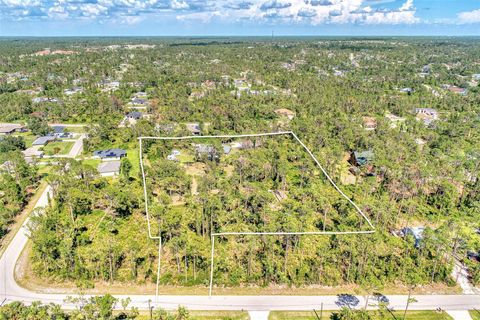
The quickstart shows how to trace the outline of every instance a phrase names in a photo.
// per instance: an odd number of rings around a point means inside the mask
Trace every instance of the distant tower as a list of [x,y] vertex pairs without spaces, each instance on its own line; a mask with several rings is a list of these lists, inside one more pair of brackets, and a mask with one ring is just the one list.
[[274,37],[274,30],[272,30],[272,40]]

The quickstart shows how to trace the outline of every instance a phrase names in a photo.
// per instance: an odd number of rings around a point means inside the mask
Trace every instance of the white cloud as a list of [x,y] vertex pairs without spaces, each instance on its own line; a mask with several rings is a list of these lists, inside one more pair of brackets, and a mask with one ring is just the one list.
[[[396,9],[389,9],[379,10],[371,6],[388,0],[380,0],[376,2],[364,0],[100,0],[96,1],[86,0],[0,0],[0,17],[8,18],[12,16],[25,16],[34,19],[42,18],[83,19],[95,19],[100,22],[111,21],[119,21],[132,24],[156,15],[170,15],[182,21],[193,20],[202,23],[208,23],[213,19],[219,19],[230,22],[243,21],[247,20],[254,24],[263,22],[285,24],[291,23],[308,25],[353,23],[362,24],[409,24],[418,22],[414,5],[414,0],[406,0]],[[473,21],[473,12],[461,16],[465,21]]]
[[414,6],[413,5],[413,0],[407,0],[399,9],[399,11],[407,11],[412,10]]
[[474,23],[480,23],[480,9],[476,9],[478,10],[475,10],[467,12],[462,12],[457,15],[460,23],[467,23],[465,24]]

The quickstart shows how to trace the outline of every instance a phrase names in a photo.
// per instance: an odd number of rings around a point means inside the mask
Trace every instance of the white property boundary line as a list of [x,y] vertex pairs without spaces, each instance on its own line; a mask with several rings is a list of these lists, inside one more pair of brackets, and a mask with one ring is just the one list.
[[355,209],[364,219],[372,230],[346,231],[341,232],[327,231],[305,232],[223,232],[211,234],[211,260],[210,273],[209,296],[212,294],[214,259],[214,244],[215,236],[260,235],[341,235],[364,234],[370,234],[375,232],[375,228],[368,217],[364,213],[335,183],[320,163],[308,148],[298,137],[293,131],[283,131],[281,132],[264,133],[254,134],[224,135],[190,136],[172,137],[157,137],[147,136],[138,138],[140,146],[139,153],[140,164],[144,189],[145,205],[145,209],[147,217],[148,231],[149,239],[159,239],[159,259],[157,272],[156,295],[157,302],[158,296],[160,273],[160,267],[162,243],[159,230],[159,236],[152,236],[151,229],[150,218],[148,208],[148,198],[146,186],[146,180],[143,162],[143,155],[142,144],[143,140],[179,140],[198,139],[221,138],[236,138],[255,137],[285,135],[291,135],[304,149],[310,156],[321,170],[328,180],[333,186]]

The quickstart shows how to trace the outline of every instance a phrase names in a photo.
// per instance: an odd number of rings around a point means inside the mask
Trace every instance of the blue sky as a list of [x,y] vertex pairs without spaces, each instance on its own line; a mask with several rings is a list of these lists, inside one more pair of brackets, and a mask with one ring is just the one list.
[[480,35],[480,0],[0,0],[0,36],[99,36],[142,35],[146,36],[257,35],[269,35],[273,32],[277,35],[449,35]]

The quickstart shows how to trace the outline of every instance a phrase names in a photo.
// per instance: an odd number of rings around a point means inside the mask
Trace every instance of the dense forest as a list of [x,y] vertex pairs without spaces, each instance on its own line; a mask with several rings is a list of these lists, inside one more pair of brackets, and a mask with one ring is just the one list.
[[[294,286],[355,284],[379,289],[398,282],[410,286],[438,283],[454,286],[451,273],[455,256],[468,265],[472,282],[480,283],[480,262],[467,257],[479,252],[480,184],[480,89],[475,75],[480,73],[480,42],[475,39],[408,39],[326,39],[316,38],[294,39],[228,39],[59,39],[0,41],[0,122],[22,123],[38,136],[48,129],[46,123],[87,124],[83,156],[45,164],[26,164],[20,152],[29,146],[26,136],[0,139],[0,160],[13,162],[15,169],[1,174],[0,183],[0,234],[27,200],[29,190],[42,178],[52,186],[54,197],[46,212],[34,219],[31,229],[33,271],[39,276],[57,281],[78,281],[93,285],[95,281],[142,283],[155,282],[159,243],[148,238],[137,137],[144,136],[178,136],[191,134],[191,123],[198,123],[198,134],[207,135],[293,131],[309,147],[335,182],[365,212],[377,230],[373,234],[350,236],[224,236],[217,238],[214,277],[216,286],[229,286],[285,284]],[[230,231],[334,231],[367,229],[364,219],[335,190],[302,147],[286,136],[255,139],[205,139],[175,142],[146,141],[143,152],[153,233],[163,238],[161,284],[188,285],[208,285],[211,233]],[[122,148],[129,154],[122,162],[118,178],[100,177],[90,158],[94,150]],[[128,126],[118,125],[131,110],[141,110],[142,118]],[[417,108],[435,109],[435,120],[428,123],[419,118]],[[425,228],[421,241],[400,231],[418,226]],[[359,153],[369,153],[365,164],[357,158]]]

